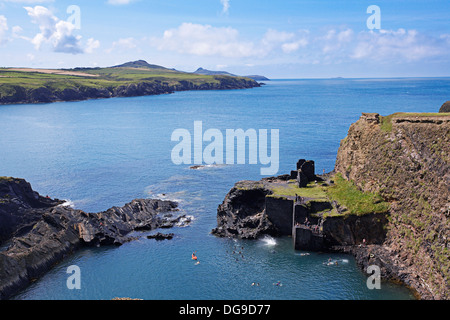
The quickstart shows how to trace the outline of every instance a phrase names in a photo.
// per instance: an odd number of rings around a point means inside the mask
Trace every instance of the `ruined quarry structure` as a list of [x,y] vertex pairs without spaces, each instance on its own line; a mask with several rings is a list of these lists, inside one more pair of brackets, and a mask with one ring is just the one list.
[[293,171],[291,171],[291,175],[290,177],[291,179],[295,179],[297,181],[298,187],[302,188],[307,186],[308,182],[310,182],[316,180],[317,178],[315,174],[315,165],[314,161],[310,160],[300,159],[297,163],[297,170]]
[[[327,202],[320,202],[295,196],[294,200],[288,197],[284,198],[266,197],[266,213],[269,219],[280,232],[284,235],[292,235],[294,245],[296,250],[311,250],[316,251],[323,250],[325,245],[322,229],[324,221],[320,218],[311,214],[313,212],[319,212],[328,209],[332,209],[331,203]],[[315,164],[313,160],[299,159],[296,166],[297,170],[291,170],[290,179],[295,180],[299,188],[307,187],[308,182],[323,180],[315,175]]]
[[[275,236],[292,236],[295,250],[318,251],[327,251],[336,246],[349,246],[363,243],[370,244],[380,244],[385,240],[386,231],[383,227],[387,222],[387,212],[362,215],[345,214],[345,208],[341,207],[339,203],[323,197],[288,195],[274,191],[278,188],[289,187],[292,183],[301,184],[303,188],[309,188],[316,183],[323,186],[335,183],[327,177],[314,175],[314,161],[301,159],[297,163],[297,170],[283,176],[264,178],[260,181],[240,181],[231,189],[218,209],[218,225],[211,233],[223,237],[235,237],[247,239],[255,239],[262,235],[267,234]],[[309,186],[304,186],[305,181],[311,182]]]

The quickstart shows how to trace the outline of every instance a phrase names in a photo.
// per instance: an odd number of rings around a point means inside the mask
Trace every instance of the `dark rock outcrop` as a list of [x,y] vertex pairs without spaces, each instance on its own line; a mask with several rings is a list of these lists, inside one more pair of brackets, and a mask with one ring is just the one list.
[[439,111],[439,113],[450,113],[450,101],[446,101],[441,107]]
[[17,179],[6,177],[0,177],[0,245],[5,241],[15,236],[23,233],[30,229],[40,218],[43,211],[47,208],[53,207],[63,203],[63,201],[48,198],[40,196],[37,192],[33,191],[30,184],[26,181],[22,179]]
[[387,225],[388,221],[387,215],[383,213],[374,213],[361,216],[353,215],[349,215],[344,218],[340,217],[329,217],[323,221],[323,229],[322,233],[324,234],[326,246],[330,247],[338,245],[352,245],[364,243],[371,244],[381,244],[385,240],[386,234],[385,226]]
[[264,234],[275,235],[279,233],[265,213],[265,200],[270,191],[261,184],[257,182],[247,181],[241,181],[234,186],[226,196],[222,204],[218,206],[217,219],[217,228],[213,229],[212,233],[218,236],[225,237],[236,237],[248,239],[255,239]]
[[2,245],[0,252],[0,299],[6,299],[28,285],[35,279],[41,276],[46,272],[56,263],[79,248],[85,246],[120,245],[134,238],[128,236],[132,230],[150,230],[162,227],[171,227],[179,224],[184,216],[174,216],[171,212],[179,211],[176,202],[153,199],[136,199],[121,207],[115,207],[99,213],[88,213],[62,205],[62,201],[40,196],[37,192],[33,191],[29,183],[22,179],[8,178],[0,178],[0,210]]
[[154,239],[158,241],[166,240],[170,240],[173,239],[174,235],[173,233],[165,234],[158,232],[158,233],[151,235],[147,236],[148,239]]

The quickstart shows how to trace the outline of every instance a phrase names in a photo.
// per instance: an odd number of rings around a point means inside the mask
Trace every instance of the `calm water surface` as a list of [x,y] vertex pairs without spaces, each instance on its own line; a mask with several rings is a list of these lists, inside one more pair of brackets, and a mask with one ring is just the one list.
[[[181,92],[169,95],[33,105],[0,106],[0,150],[0,175],[25,178],[43,195],[70,200],[75,208],[95,213],[113,206],[121,206],[135,198],[157,197],[179,201],[181,211],[195,218],[189,227],[172,229],[174,240],[162,242],[146,239],[147,233],[137,233],[139,240],[116,247],[83,249],[61,263],[19,295],[16,299],[110,299],[114,297],[130,297],[146,299],[411,299],[412,295],[403,287],[382,282],[382,290],[368,290],[365,276],[357,267],[352,257],[347,255],[294,252],[290,238],[266,239],[251,241],[216,238],[209,233],[216,225],[216,210],[233,184],[243,179],[260,180],[260,165],[231,165],[192,170],[186,165],[173,165],[170,152],[177,143],[170,141],[174,129],[183,128],[193,133],[194,121],[202,121],[203,129],[216,128],[225,133],[225,129],[280,129],[280,174],[289,172],[299,158],[314,159],[317,173],[333,169],[340,140],[346,136],[349,125],[357,120],[362,112],[376,112],[385,115],[395,112],[437,112],[450,93],[450,79],[357,79],[353,80],[280,80],[269,82],[265,86],[248,90]],[[74,264],[81,268],[82,290],[68,290],[66,268]],[[192,251],[196,251],[201,264],[195,266],[191,259]],[[331,267],[323,264],[331,257],[339,263]],[[279,280],[283,286],[274,286]]]

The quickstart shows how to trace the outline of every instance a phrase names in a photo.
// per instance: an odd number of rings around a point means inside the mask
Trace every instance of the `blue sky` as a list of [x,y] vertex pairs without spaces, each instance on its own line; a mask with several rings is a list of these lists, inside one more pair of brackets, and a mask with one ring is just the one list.
[[[133,60],[144,59],[150,63],[192,72],[199,67],[215,70],[224,70],[241,75],[260,74],[273,78],[379,77],[450,76],[450,0],[417,1],[413,0],[380,1],[352,0],[348,1],[294,0],[104,0],[86,1],[43,0],[0,0],[0,66],[15,66],[53,68],[68,68],[80,66],[110,66]],[[380,22],[380,28],[369,29],[367,21],[373,18]],[[374,11],[366,12],[370,5],[377,5],[381,14],[373,17]],[[74,4],[79,11],[67,11]]]

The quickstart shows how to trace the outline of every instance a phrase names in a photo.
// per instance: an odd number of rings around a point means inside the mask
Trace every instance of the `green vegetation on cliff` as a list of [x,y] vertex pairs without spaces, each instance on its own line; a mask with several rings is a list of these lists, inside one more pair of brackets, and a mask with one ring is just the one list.
[[344,179],[341,174],[336,174],[334,178],[334,184],[326,189],[327,193],[331,200],[336,201],[347,208],[349,214],[359,215],[357,216],[373,213],[386,213],[389,209],[389,203],[384,201],[382,197],[377,193],[365,192],[361,191],[353,182]]
[[273,191],[272,197],[289,196],[295,196],[297,195],[301,197],[320,199],[327,199],[327,196],[321,184],[317,184],[313,182],[309,183],[307,187],[299,188],[297,183],[292,182],[292,183],[274,185],[269,188]]
[[355,215],[360,216],[375,213],[385,213],[389,211],[389,203],[385,201],[379,194],[370,192],[361,191],[352,181],[348,181],[343,178],[341,174],[336,174],[332,179],[333,183],[329,185],[322,182],[310,182],[305,188],[299,188],[297,184],[293,182],[287,183],[276,183],[269,186],[269,189],[273,192],[269,196],[278,198],[299,196],[303,198],[314,199],[314,201],[326,201],[330,202],[335,201],[342,207],[348,209],[339,214],[335,209],[329,213],[334,216],[339,215]]

